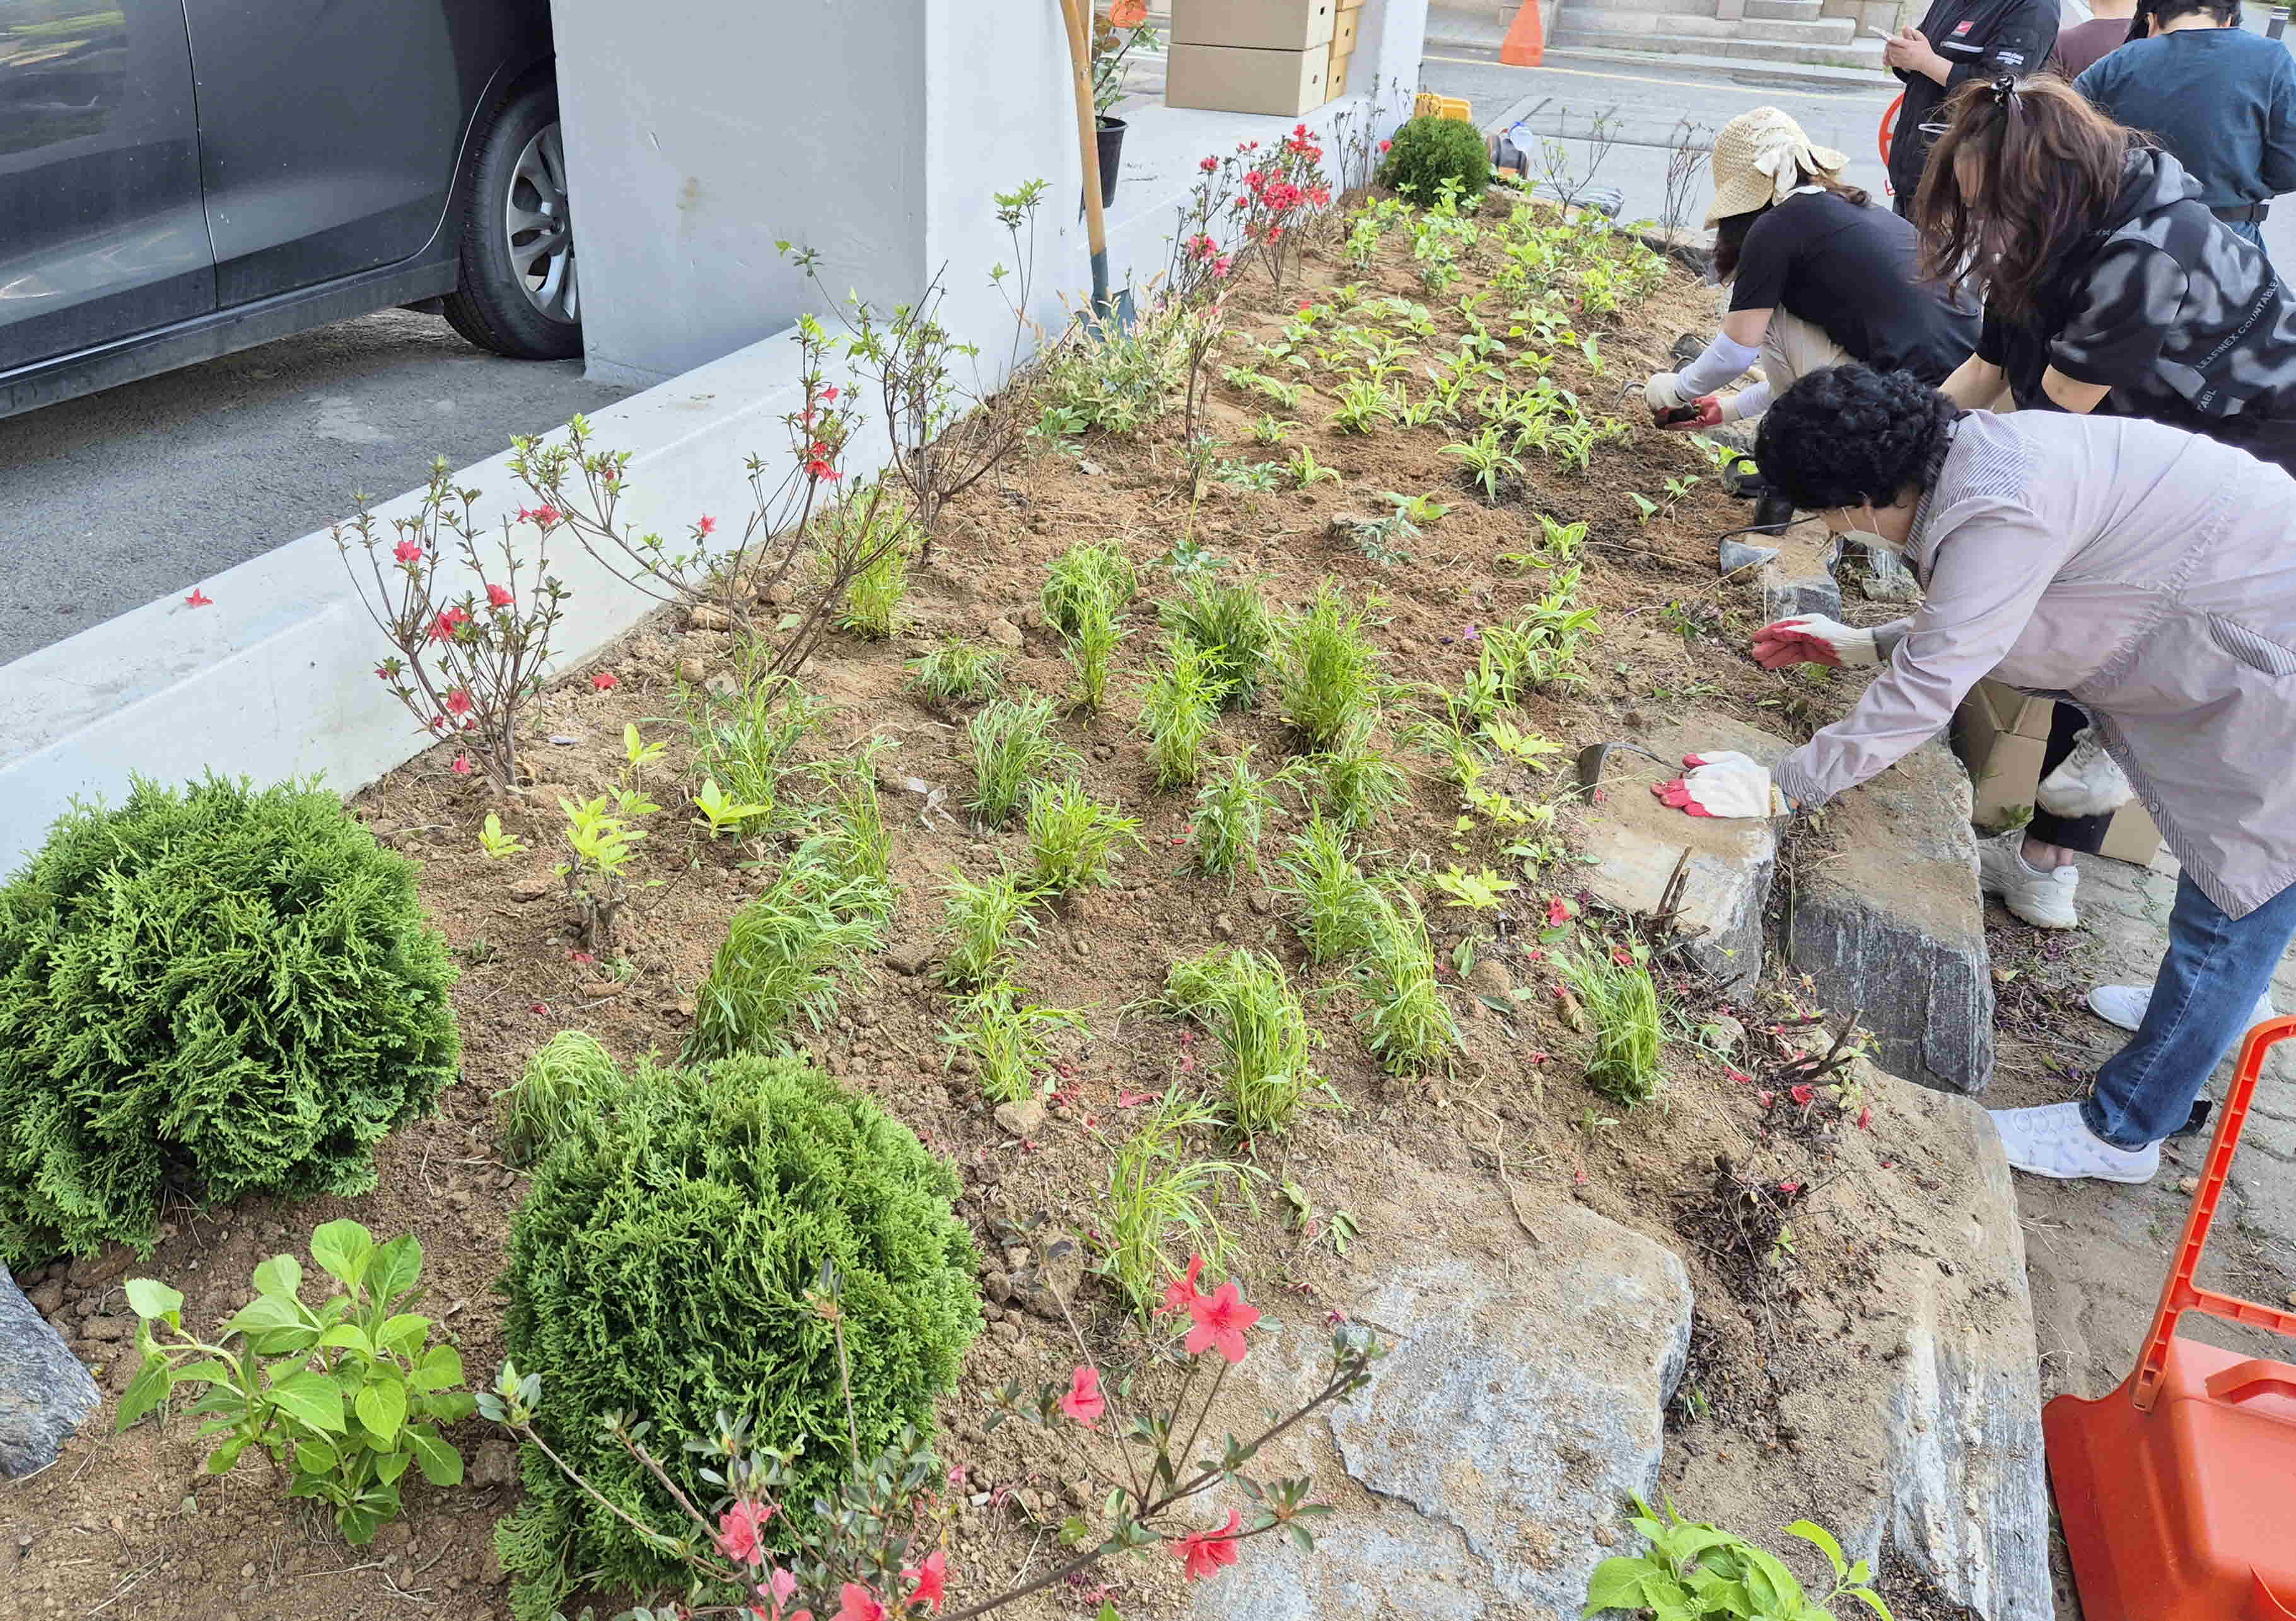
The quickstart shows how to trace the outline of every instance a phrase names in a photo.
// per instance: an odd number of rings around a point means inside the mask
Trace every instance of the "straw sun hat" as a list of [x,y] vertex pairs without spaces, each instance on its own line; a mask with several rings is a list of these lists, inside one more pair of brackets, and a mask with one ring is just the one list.
[[1725,217],[1749,212],[1782,201],[1800,183],[1800,172],[1833,177],[1847,165],[1848,158],[1837,151],[1811,144],[1799,124],[1783,110],[1763,106],[1734,118],[1719,131],[1710,157],[1716,194],[1703,223],[1710,227]]

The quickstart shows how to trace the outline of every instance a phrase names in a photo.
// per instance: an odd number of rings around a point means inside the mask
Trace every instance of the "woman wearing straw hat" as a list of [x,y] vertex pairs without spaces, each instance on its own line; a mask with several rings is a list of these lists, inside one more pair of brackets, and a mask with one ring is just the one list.
[[[1765,106],[1738,116],[1721,128],[1710,157],[1716,195],[1704,222],[1716,229],[1715,263],[1719,278],[1731,287],[1730,308],[1719,332],[1691,366],[1649,378],[1644,395],[1659,426],[1692,430],[1750,418],[1808,372],[1854,358],[1884,371],[1903,370],[1933,384],[1951,374],[1973,351],[1980,326],[1977,308],[1916,277],[1918,240],[1912,226],[1840,178],[1848,160],[1839,152],[1813,145],[1795,120],[1782,110]],[[1759,361],[1764,381],[1724,399],[1717,392]]]

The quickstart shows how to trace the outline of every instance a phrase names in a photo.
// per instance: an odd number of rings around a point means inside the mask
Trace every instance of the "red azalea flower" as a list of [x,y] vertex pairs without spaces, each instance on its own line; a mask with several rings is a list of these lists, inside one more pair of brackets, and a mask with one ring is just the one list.
[[1166,1313],[1175,1313],[1190,1310],[1196,1302],[1203,1298],[1196,1287],[1204,1262],[1201,1254],[1191,1256],[1184,1277],[1175,1279],[1168,1285],[1160,1311]]
[[1789,1097],[1795,1105],[1807,1107],[1815,1101],[1815,1090],[1812,1085],[1801,1082],[1789,1089]]
[[422,557],[423,549],[419,542],[410,537],[400,540],[393,548],[394,560],[401,564],[411,564],[416,562]]
[[496,609],[512,605],[514,599],[512,594],[509,589],[499,584],[489,584],[488,590],[489,605]]
[[618,679],[612,672],[602,671],[592,674],[591,682],[594,688],[600,691],[610,690],[619,684]]
[[1550,898],[1546,913],[1548,926],[1559,926],[1570,921],[1574,915],[1568,902],[1560,897]]
[[1074,1369],[1070,1390],[1060,1398],[1059,1406],[1062,1413],[1087,1428],[1094,1428],[1106,1410],[1105,1400],[1099,1388],[1100,1376],[1096,1369],[1082,1365]]
[[1231,1364],[1240,1362],[1245,1354],[1244,1332],[1259,1321],[1259,1312],[1243,1302],[1238,1286],[1232,1280],[1221,1285],[1210,1297],[1199,1296],[1186,1306],[1194,1325],[1183,1346],[1192,1355],[1214,1348]]
[[461,627],[468,622],[470,616],[466,611],[459,607],[450,607],[439,613],[429,630],[430,639],[442,642],[451,639]]
[[721,1517],[716,1540],[719,1552],[734,1563],[755,1568],[763,1567],[767,1552],[758,1535],[775,1513],[772,1506],[744,1500],[737,1502]]
[[1238,1556],[1234,1540],[1241,1526],[1238,1511],[1231,1510],[1226,1525],[1218,1533],[1192,1533],[1167,1543],[1183,1562],[1185,1579],[1193,1582],[1214,1574],[1221,1568],[1237,1562]]
[[1377,150],[1382,154],[1391,151],[1393,144],[1392,139],[1383,139],[1378,144]]
[[533,520],[546,529],[561,521],[562,514],[554,506],[546,505],[534,511]]
[[570,961],[579,964],[587,964],[594,962],[594,956],[591,953],[576,950],[569,950],[568,957]]
[[1613,948],[1611,956],[1614,965],[1623,967],[1633,966],[1635,959],[1631,952],[1624,948]]
[[1870,1106],[1862,1107],[1856,1122],[1857,1126],[1862,1130],[1870,1130],[1873,1115]]
[[915,1585],[907,1600],[907,1608],[923,1603],[929,1609],[937,1611],[941,1607],[945,1589],[947,1556],[945,1551],[936,1550],[919,1567],[904,1570],[904,1579],[914,1582]]
[[717,520],[712,516],[705,514],[699,519],[696,527],[697,534],[706,537],[714,532],[717,527]]
[[473,707],[473,702],[466,688],[457,687],[447,693],[445,701],[445,709],[449,715],[457,717],[469,713]]
[[840,389],[834,385],[829,385],[823,390],[821,395],[822,399],[826,402],[834,402],[840,396]]
[[1800,1192],[1804,1184],[1799,1181],[1782,1181],[1777,1186],[1777,1190],[1784,1195],[1792,1196]]
[[1737,1084],[1750,1086],[1753,1083],[1753,1078],[1751,1074],[1729,1066],[1726,1065],[1724,1070],[1726,1077]]
[[840,1602],[834,1621],[888,1621],[889,1611],[867,1589],[849,1581],[841,1585]]
[[474,768],[466,754],[459,753],[450,764],[450,769],[457,776],[466,777],[472,774]]
[[195,587],[184,598],[185,605],[192,607],[212,605],[212,599],[206,596],[201,588]]
[[1207,173],[1214,172],[1217,169],[1218,160],[1215,156],[1208,155],[1200,160],[1200,171]]
[[1146,21],[1148,13],[1146,0],[1114,0],[1109,13],[1109,23],[1111,28],[1136,28]]

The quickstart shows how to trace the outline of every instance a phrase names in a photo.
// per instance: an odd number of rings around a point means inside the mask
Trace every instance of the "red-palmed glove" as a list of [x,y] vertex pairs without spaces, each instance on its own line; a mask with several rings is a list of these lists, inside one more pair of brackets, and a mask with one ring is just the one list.
[[1652,791],[1664,803],[1693,817],[1754,819],[1784,815],[1792,808],[1775,786],[1768,769],[1750,757],[1737,751],[1719,751],[1708,754],[1685,754],[1683,762],[1687,770],[1685,777],[1652,786]]
[[1874,632],[1848,626],[1821,614],[1784,619],[1761,628],[1754,635],[1751,649],[1757,662],[1766,669],[1779,670],[1808,662],[1834,667],[1874,665],[1880,661]]
[[1696,432],[1718,426],[1726,420],[1722,403],[1717,395],[1706,395],[1684,402],[1681,406],[1669,408],[1653,408],[1653,425],[1666,431]]

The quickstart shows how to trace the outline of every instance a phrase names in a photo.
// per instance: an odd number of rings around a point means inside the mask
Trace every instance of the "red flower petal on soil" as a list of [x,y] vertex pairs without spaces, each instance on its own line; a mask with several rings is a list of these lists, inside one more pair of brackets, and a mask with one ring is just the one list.
[[1870,1130],[1873,1115],[1870,1106],[1862,1107],[1856,1121],[1857,1126],[1862,1130]]
[[1800,1192],[1804,1185],[1799,1181],[1782,1181],[1777,1186],[1777,1190],[1782,1194],[1792,1196]]
[[540,1001],[537,1001],[530,1004],[530,1011],[536,1015],[547,1016],[550,1010],[545,1003]]
[[459,753],[450,764],[450,769],[455,775],[466,777],[472,774],[474,768],[466,754]]
[[1759,1106],[1767,1109],[1774,1104],[1775,1099],[1775,1092],[1765,1090],[1755,1093]]
[[568,959],[571,962],[580,964],[589,964],[595,960],[592,953],[573,949],[568,952]]
[[206,596],[201,589],[196,587],[184,598],[185,605],[192,607],[212,605],[212,599]]
[[1210,1297],[1199,1296],[1187,1306],[1193,1326],[1183,1346],[1192,1356],[1214,1348],[1231,1364],[1240,1362],[1245,1354],[1244,1332],[1255,1324],[1262,1314],[1243,1301],[1237,1285],[1232,1280],[1223,1284]]
[[1726,1065],[1724,1068],[1725,1077],[1737,1084],[1750,1086],[1753,1083],[1753,1078],[1750,1074]]
[[1571,920],[1573,913],[1568,902],[1560,897],[1551,898],[1546,909],[1547,923],[1549,926],[1559,926]]
[[938,1611],[942,1602],[945,1590],[947,1555],[945,1551],[937,1550],[925,1559],[921,1567],[904,1570],[904,1578],[915,1584],[907,1601],[911,1608],[922,1602],[928,1609]]
[[1095,1428],[1106,1409],[1105,1399],[1099,1388],[1100,1376],[1096,1369],[1080,1365],[1073,1370],[1070,1390],[1061,1397],[1059,1403],[1061,1412],[1087,1428]]
[[601,671],[593,674],[591,683],[594,689],[602,691],[611,689],[619,684],[618,679],[612,672]]
[[1217,1532],[1193,1532],[1167,1543],[1183,1562],[1185,1579],[1193,1582],[1215,1574],[1220,1568],[1235,1563],[1238,1558],[1235,1539],[1240,1528],[1240,1514],[1232,1508],[1226,1526]]
[[1152,1093],[1119,1090],[1115,1106],[1120,1109],[1130,1109],[1155,1101],[1157,1095]]
[[1795,1105],[1807,1107],[1815,1101],[1815,1088],[1808,1083],[1800,1083],[1789,1089],[1789,1097]]

